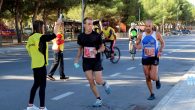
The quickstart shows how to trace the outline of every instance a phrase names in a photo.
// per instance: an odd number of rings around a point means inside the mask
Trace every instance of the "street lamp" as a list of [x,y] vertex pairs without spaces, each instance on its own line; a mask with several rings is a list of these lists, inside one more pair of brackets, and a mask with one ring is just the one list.
[[82,14],[81,12],[82,19],[81,17],[82,25],[82,34],[84,31],[84,22],[83,24],[84,16],[84,0],[82,0]]

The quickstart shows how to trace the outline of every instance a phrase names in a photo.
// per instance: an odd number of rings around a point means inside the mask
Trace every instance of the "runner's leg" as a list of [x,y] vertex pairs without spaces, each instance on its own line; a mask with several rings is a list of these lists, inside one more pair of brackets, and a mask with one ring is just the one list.
[[150,72],[151,66],[149,65],[144,65],[143,68],[145,75],[146,79],[146,83],[151,94],[153,94],[152,88],[152,84],[150,76]]
[[158,79],[158,65],[151,65],[150,73],[150,77],[153,81],[157,81]]
[[94,81],[93,72],[92,70],[88,70],[84,72],[86,73],[85,74],[88,81],[89,81],[90,87],[93,93],[96,97],[96,98],[100,97],[99,92],[98,92]]
[[95,78],[95,80],[98,85],[103,85],[105,82],[102,77],[102,71],[96,71],[94,72]]

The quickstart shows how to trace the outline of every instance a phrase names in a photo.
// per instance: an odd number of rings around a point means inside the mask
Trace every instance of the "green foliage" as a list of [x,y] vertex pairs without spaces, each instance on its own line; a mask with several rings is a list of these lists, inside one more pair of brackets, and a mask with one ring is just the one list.
[[143,6],[145,12],[147,13],[148,17],[149,18],[153,18],[153,19],[155,23],[159,23],[162,22],[162,18],[164,17],[165,21],[168,22],[175,21],[180,20],[178,21],[190,20],[192,17],[192,13],[191,8],[192,10],[192,5],[190,4],[185,0],[140,0],[140,1]]
[[[193,21],[195,18],[195,9],[193,5],[187,2],[187,0],[84,0],[85,4],[85,16],[91,16],[95,19],[101,19],[109,16],[111,18],[115,18],[123,22],[128,24],[130,22],[139,20],[139,9],[140,11],[140,19],[142,20],[146,19],[151,18],[153,19],[155,23],[160,23],[162,22],[162,18],[164,17],[166,22],[170,22],[179,20],[180,21]],[[25,22],[27,22],[31,21],[33,15],[34,15],[37,3],[40,3],[40,6],[37,11],[38,17],[43,18],[49,22],[54,22],[57,18],[59,14],[59,13],[63,13],[67,19],[79,20],[80,22],[81,18],[81,1],[83,0],[18,0],[19,2],[19,18]],[[15,0],[4,0],[3,4],[1,8],[1,15],[0,17],[7,20],[13,20],[13,19],[15,15],[14,13],[15,9]]]

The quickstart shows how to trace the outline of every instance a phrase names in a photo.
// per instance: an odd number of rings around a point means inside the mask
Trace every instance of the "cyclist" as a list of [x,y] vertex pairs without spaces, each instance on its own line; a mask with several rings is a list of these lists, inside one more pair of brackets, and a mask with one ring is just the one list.
[[103,26],[102,33],[105,39],[103,40],[106,42],[110,42],[111,55],[111,59],[115,58],[114,57],[114,49],[113,48],[115,44],[116,38],[115,30],[111,27],[109,26],[109,22],[105,22],[105,20],[102,25]]
[[133,45],[132,46],[133,43],[131,42],[136,41],[138,33],[138,30],[136,28],[136,24],[135,23],[131,23],[131,28],[130,28],[128,33],[129,35],[129,51],[131,54],[135,54],[133,50],[132,51]]

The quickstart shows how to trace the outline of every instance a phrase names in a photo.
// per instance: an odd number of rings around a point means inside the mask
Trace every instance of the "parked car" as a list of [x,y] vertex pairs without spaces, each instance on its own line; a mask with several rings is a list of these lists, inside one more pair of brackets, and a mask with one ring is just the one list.
[[185,30],[181,30],[182,34],[191,34],[190,30],[184,29]]
[[32,32],[32,28],[24,28],[23,31],[24,34],[31,35],[33,31]]
[[172,29],[171,34],[176,35],[182,35],[182,31],[178,30],[173,30]]
[[14,29],[10,29],[2,22],[0,22],[0,35],[3,36],[7,37],[8,36],[15,36],[16,35],[16,31]]

